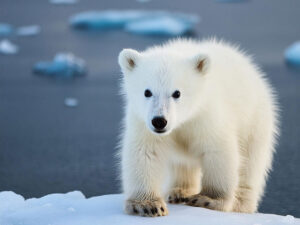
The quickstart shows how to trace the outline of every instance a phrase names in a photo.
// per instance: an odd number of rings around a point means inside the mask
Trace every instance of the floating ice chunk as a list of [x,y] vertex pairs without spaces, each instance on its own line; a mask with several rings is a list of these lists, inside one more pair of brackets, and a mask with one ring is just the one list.
[[17,46],[8,40],[5,39],[5,40],[0,41],[0,53],[5,54],[15,54],[17,53],[19,49],[18,46]]
[[150,2],[152,0],[137,0],[137,2],[144,3]]
[[33,71],[38,74],[42,74],[51,76],[67,78],[84,75],[86,72],[86,65],[84,60],[80,58],[76,57],[71,53],[58,53],[54,58],[54,60],[49,62],[50,61],[43,61],[39,62],[34,65]]
[[70,18],[70,22],[73,27],[89,29],[97,29],[114,28],[118,28],[122,27],[127,23],[131,21],[139,19],[145,16],[145,12],[143,11],[132,10],[122,11],[112,10],[108,10],[106,11],[91,11],[80,13],[75,15]]
[[37,35],[41,30],[40,26],[36,25],[31,25],[29,26],[25,26],[17,28],[16,33],[17,35],[24,36],[28,36]]
[[0,23],[0,36],[5,36],[14,34],[22,36],[29,36],[38,34],[40,31],[40,26],[36,25],[32,25],[20,27],[16,29],[14,29],[11,25],[2,23]]
[[74,107],[78,106],[79,102],[78,99],[70,97],[66,98],[65,98],[64,102],[65,106],[70,107]]
[[241,2],[250,1],[248,0],[215,0],[216,2],[225,3],[234,3]]
[[13,27],[11,25],[4,23],[0,23],[0,36],[5,36],[9,35],[13,33]]
[[192,30],[192,23],[185,21],[180,18],[174,17],[169,17],[165,16],[167,17],[159,17],[151,19],[152,18],[144,19],[139,21],[133,22],[128,23],[125,27],[125,30],[133,33],[147,35],[166,35],[175,36],[184,34],[189,31]]
[[290,65],[298,67],[300,67],[300,41],[298,41],[294,43],[286,49],[284,54],[286,62]]
[[190,15],[181,13],[172,13],[164,11],[154,11],[132,10],[119,11],[117,10],[109,10],[105,11],[93,11],[80,13],[70,18],[70,23],[73,27],[87,29],[96,29],[121,28],[125,28],[126,31],[132,32],[138,34],[145,34],[178,35],[184,34],[188,31],[192,30],[194,26],[199,20],[198,16],[194,15]]
[[50,3],[55,4],[63,4],[68,5],[78,3],[78,0],[49,0]]

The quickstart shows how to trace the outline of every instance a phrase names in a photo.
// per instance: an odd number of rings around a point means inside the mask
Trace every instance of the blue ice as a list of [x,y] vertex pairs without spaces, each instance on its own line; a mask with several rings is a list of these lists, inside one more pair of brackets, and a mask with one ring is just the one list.
[[152,0],[137,0],[137,2],[142,3],[147,3],[151,1]]
[[86,65],[84,60],[80,58],[74,56],[73,54],[69,53],[59,53],[54,57],[53,61],[41,61],[35,64],[33,69],[34,73],[40,74],[57,77],[68,78],[84,75],[86,72]]
[[11,41],[4,39],[6,40],[1,40],[0,43],[0,52],[1,54],[10,55],[18,53],[19,49],[19,47],[11,42]]
[[150,35],[154,34],[159,35],[181,35],[187,32],[192,30],[195,25],[199,20],[198,16],[180,13],[172,13],[164,11],[154,11],[132,10],[126,10],[122,11],[114,10],[109,10],[105,11],[93,11],[80,13],[70,18],[70,22],[73,27],[81,28],[86,29],[100,29],[124,28],[126,31],[138,34],[143,34]]
[[77,107],[79,103],[78,99],[72,97],[68,97],[66,98],[65,98],[64,102],[65,106],[70,107]]
[[20,36],[30,36],[37,35],[41,30],[40,26],[36,25],[28,25],[30,26],[25,26],[17,28],[16,30],[16,34]]
[[50,3],[58,5],[69,5],[78,3],[78,0],[49,0]]
[[145,12],[143,11],[130,10],[124,11],[109,10],[105,11],[90,11],[77,14],[75,16],[71,17],[70,22],[73,27],[83,28],[90,29],[94,29],[115,28],[122,27],[127,23],[132,21],[137,20],[145,16]]
[[184,20],[181,18],[173,17],[169,17],[168,16],[164,17],[150,18],[137,21],[129,22],[131,23],[126,24],[125,29],[127,31],[133,33],[145,35],[163,35],[178,36],[186,33],[191,30],[192,30],[193,26],[190,22],[191,21]]
[[241,2],[245,2],[250,0],[215,0],[216,2],[225,3],[230,3]]
[[36,35],[41,32],[39,31],[41,30],[40,26],[36,25],[29,25],[16,28],[15,29],[12,25],[4,23],[0,23],[0,36],[18,35],[21,36],[29,36]]
[[13,27],[11,25],[4,23],[0,23],[0,36],[4,36],[9,35],[13,33]]
[[286,49],[284,54],[286,62],[290,65],[295,66],[300,68],[300,41],[298,41],[294,43]]

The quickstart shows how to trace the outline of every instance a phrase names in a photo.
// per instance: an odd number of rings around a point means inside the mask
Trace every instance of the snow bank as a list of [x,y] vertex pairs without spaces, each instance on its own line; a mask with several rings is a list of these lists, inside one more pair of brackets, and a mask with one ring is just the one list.
[[115,195],[108,195],[90,198],[86,199],[84,195],[79,190],[65,194],[51,194],[38,199],[34,198],[26,200],[23,197],[12,192],[0,192],[0,224],[3,225],[112,225],[116,224],[121,225],[174,225],[202,225],[258,225],[268,224],[273,225],[296,224],[300,224],[300,220],[290,216],[282,216],[267,214],[252,214],[224,213],[201,208],[197,208],[181,205],[169,205],[169,215],[165,217],[149,218],[127,215],[122,212],[123,196],[119,194]]

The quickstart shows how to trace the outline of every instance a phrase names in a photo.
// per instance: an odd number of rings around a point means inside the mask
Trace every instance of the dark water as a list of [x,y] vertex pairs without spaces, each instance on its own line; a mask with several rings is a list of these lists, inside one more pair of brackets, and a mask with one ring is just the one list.
[[[122,48],[129,47],[142,49],[150,45],[166,41],[167,37],[147,37],[130,35],[121,31],[93,32],[89,33],[70,29],[67,22],[70,15],[84,10],[116,8],[120,9],[135,8],[164,9],[194,13],[198,13],[202,18],[202,22],[196,27],[195,38],[216,36],[239,44],[250,53],[255,55],[256,60],[267,74],[278,92],[282,113],[282,132],[274,161],[274,169],[268,182],[266,194],[260,208],[260,212],[283,214],[291,214],[300,218],[300,137],[300,73],[286,67],[283,61],[283,52],[286,46],[300,38],[299,17],[300,2],[296,0],[285,1],[277,0],[246,1],[245,3],[217,3],[212,0],[202,1],[161,1],[155,0],[146,4],[139,4],[135,0],[125,1],[116,0],[108,1],[84,0],[73,6],[55,6],[40,0],[22,1],[0,0],[0,21],[10,23],[17,26],[33,24],[41,25],[42,33],[35,37],[11,38],[20,48],[20,53],[12,56],[0,56],[0,190],[12,190],[27,197],[36,197],[55,192],[66,192],[72,190],[81,190],[87,196],[99,195],[118,192],[118,183],[116,179],[116,167],[114,161],[115,148],[121,115],[121,100],[118,94],[118,80],[120,72],[117,63],[117,55]],[[70,51],[86,60],[89,68],[89,75],[83,78],[71,81],[56,81],[32,75],[31,68],[36,61],[50,59],[57,51]],[[77,97],[81,104],[76,108],[66,108],[63,103],[65,97]]]

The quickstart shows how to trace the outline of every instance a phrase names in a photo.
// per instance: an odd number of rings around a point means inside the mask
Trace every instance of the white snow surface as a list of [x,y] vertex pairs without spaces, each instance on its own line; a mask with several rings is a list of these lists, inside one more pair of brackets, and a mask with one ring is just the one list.
[[300,220],[291,216],[281,216],[269,214],[250,214],[226,213],[182,205],[169,205],[169,215],[164,217],[149,218],[129,215],[126,215],[122,210],[124,197],[120,194],[109,195],[87,198],[79,191],[75,191],[64,194],[50,194],[41,198],[34,198],[25,200],[22,196],[10,191],[0,192],[0,224],[3,225],[116,225],[208,225],[263,225],[268,224],[273,225],[300,224]]

